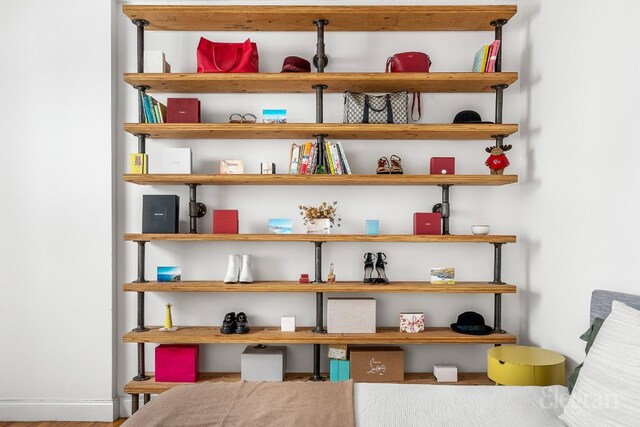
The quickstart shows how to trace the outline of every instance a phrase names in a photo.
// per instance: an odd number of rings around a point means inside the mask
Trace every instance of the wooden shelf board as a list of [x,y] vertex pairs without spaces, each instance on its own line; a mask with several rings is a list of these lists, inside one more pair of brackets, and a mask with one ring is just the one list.
[[328,139],[370,140],[491,140],[496,135],[511,135],[518,131],[518,124],[384,124],[296,123],[276,124],[254,123],[235,124],[225,123],[171,123],[161,124],[125,123],[124,130],[132,135],[145,134],[151,139],[311,139],[316,134],[326,134]]
[[236,241],[259,242],[403,242],[426,243],[516,243],[516,235],[486,235],[482,236],[470,235],[381,235],[337,234],[193,234],[187,233],[169,234],[127,233],[124,237],[124,241]]
[[[494,385],[495,383],[489,379],[486,373],[458,373],[458,382],[452,383],[438,383],[431,372],[425,373],[405,373],[403,383],[410,384],[481,385]],[[128,394],[159,394],[180,385],[189,384],[194,383],[172,382],[156,382],[154,372],[146,372],[151,378],[146,381],[130,381],[125,385],[124,392]],[[241,373],[202,372],[199,374],[198,383],[207,382],[233,382],[240,381]],[[285,373],[285,381],[308,381],[312,374],[310,373]],[[322,375],[329,379],[329,374],[323,373]]]
[[495,93],[493,87],[499,85],[512,85],[518,78],[518,72],[483,73],[475,72],[394,73],[353,73],[124,73],[124,81],[133,86],[143,85],[149,87],[148,92],[163,93],[315,93],[314,85],[323,85],[327,87],[324,93],[342,93],[346,91],[372,93],[385,93],[402,91],[428,93]]
[[357,174],[341,175],[309,175],[267,174],[125,174],[123,177],[124,181],[141,185],[175,185],[190,184],[213,185],[364,185],[395,185],[451,185],[474,186],[497,186],[510,184],[518,182],[518,175],[412,175],[408,174],[366,175]]
[[517,5],[441,6],[250,6],[161,6],[123,5],[123,12],[131,19],[144,19],[150,23],[144,30],[158,31],[316,31],[313,21],[320,19],[327,19],[326,31],[494,31],[490,21],[498,19],[511,19],[517,11]]
[[149,326],[150,330],[145,332],[128,332],[123,337],[123,341],[129,343],[162,343],[185,344],[214,344],[218,343],[233,344],[268,344],[275,343],[298,344],[443,344],[512,344],[516,342],[516,337],[510,334],[468,335],[457,333],[447,327],[425,328],[425,332],[417,333],[400,333],[397,328],[377,328],[377,334],[321,334],[312,332],[312,327],[297,328],[297,332],[281,332],[279,327],[270,327],[252,326],[250,332],[246,334],[221,334],[218,326],[214,327],[204,326],[184,326],[179,329],[170,333],[159,331],[157,326]]
[[497,285],[486,282],[458,282],[452,285],[438,284],[432,284],[428,282],[393,282],[386,285],[375,285],[358,282],[343,282],[316,284],[301,284],[297,282],[277,281],[264,281],[245,284],[232,284],[219,281],[183,281],[181,282],[164,282],[128,283],[123,286],[123,291],[138,292],[290,292],[294,293],[305,292],[345,293],[350,292],[392,293],[516,293],[516,286],[507,284]]

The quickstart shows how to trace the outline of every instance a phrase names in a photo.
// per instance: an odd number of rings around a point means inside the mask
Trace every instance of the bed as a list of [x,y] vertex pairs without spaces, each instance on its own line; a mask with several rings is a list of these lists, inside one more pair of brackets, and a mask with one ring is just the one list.
[[[370,427],[377,426],[505,426],[533,427],[543,426],[552,427],[566,425],[558,418],[570,396],[565,386],[534,387],[381,384],[354,383],[350,381],[338,383],[307,383],[303,382],[275,383],[204,383],[180,386],[162,394],[143,407],[125,423],[125,427],[182,426],[346,426]],[[598,290],[593,292],[591,304],[591,319],[597,317],[606,318],[610,313],[613,299],[640,310],[640,296]]]

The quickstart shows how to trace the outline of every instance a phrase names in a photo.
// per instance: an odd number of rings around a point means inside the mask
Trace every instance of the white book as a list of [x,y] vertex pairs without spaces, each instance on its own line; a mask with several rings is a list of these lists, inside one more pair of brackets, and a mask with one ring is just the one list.
[[162,168],[160,173],[169,174],[192,174],[192,153],[190,148],[166,148],[163,150],[162,163]]
[[343,170],[340,158],[339,157],[337,147],[335,143],[329,143],[330,150],[334,165],[334,169],[337,175],[338,174],[343,174]]
[[144,73],[165,73],[165,56],[163,51],[157,50],[144,50]]
[[290,174],[298,174],[299,172],[299,166],[300,146],[297,144],[293,144],[292,154],[291,159],[291,163]]
[[352,174],[344,149],[341,142],[337,140],[336,145],[337,148],[342,161],[343,172],[346,174]]

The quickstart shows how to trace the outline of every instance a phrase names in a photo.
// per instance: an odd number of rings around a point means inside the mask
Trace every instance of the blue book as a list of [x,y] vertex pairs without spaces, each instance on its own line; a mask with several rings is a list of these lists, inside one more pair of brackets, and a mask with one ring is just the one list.
[[145,115],[147,118],[148,123],[155,123],[153,114],[152,113],[152,108],[150,98],[148,95],[144,95],[143,99],[143,103]]
[[339,364],[340,360],[332,359],[330,359],[330,382],[335,382],[340,381],[339,370],[340,365]]
[[378,235],[379,233],[379,220],[366,220],[366,234],[369,235]]

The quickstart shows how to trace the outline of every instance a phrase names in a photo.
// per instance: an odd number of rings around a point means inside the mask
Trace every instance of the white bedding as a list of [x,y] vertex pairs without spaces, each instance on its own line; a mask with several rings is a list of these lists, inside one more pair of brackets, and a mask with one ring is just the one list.
[[356,383],[354,389],[356,427],[367,427],[398,426],[402,427],[425,426],[441,426],[542,427],[567,426],[558,417],[562,412],[569,395],[565,386],[536,387],[480,386],[386,384]]

